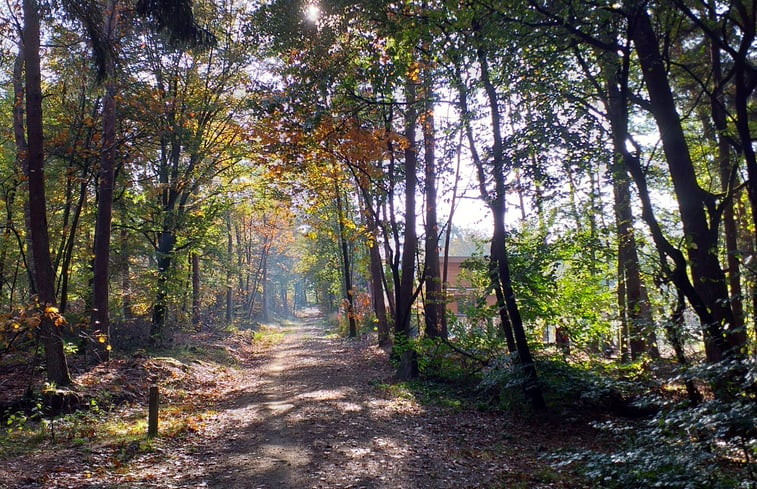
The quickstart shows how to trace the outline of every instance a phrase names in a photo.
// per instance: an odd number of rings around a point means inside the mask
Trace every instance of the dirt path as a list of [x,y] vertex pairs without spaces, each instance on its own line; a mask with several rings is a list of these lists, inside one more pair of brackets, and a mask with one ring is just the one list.
[[426,435],[422,426],[411,423],[410,418],[419,414],[418,407],[408,400],[398,400],[384,394],[377,384],[387,379],[386,358],[381,350],[358,341],[348,341],[326,337],[321,317],[312,313],[299,323],[287,329],[283,342],[270,349],[250,371],[249,382],[214,421],[220,423],[213,449],[197,454],[201,468],[189,485],[225,488],[328,488],[433,487],[411,481],[427,475],[423,463],[411,447],[414,439],[422,440]]
[[[313,312],[286,328],[282,342],[242,359],[242,367],[230,379],[223,379],[225,393],[195,432],[179,440],[164,440],[153,453],[137,454],[124,466],[97,471],[92,467],[102,462],[96,451],[60,453],[56,456],[76,457],[78,461],[62,465],[61,473],[35,478],[36,484],[8,486],[3,487],[54,487],[102,489],[163,488],[273,489],[298,488],[432,489],[439,488],[516,488],[581,487],[554,471],[539,456],[560,447],[585,444],[586,435],[561,425],[547,426],[502,414],[421,405],[408,394],[385,388],[392,380],[386,353],[366,341],[338,339],[327,335],[320,317]],[[96,475],[86,483],[82,482],[85,469]]]

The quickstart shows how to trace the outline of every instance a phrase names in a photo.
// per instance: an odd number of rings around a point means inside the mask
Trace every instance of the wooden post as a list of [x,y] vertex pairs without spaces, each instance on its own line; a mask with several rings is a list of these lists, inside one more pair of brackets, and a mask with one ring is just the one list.
[[151,385],[149,388],[149,400],[148,423],[148,438],[155,438],[158,434],[158,410],[159,402],[158,385]]

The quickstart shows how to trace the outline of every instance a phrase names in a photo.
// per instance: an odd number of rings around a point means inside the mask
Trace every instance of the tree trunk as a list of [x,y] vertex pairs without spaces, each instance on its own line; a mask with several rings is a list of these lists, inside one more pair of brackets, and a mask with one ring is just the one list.
[[449,256],[453,218],[457,207],[457,196],[461,177],[460,176],[462,156],[463,132],[461,132],[456,151],[457,157],[455,175],[450,202],[450,208],[448,218],[446,224],[446,231],[445,235],[441,269],[442,297],[444,301],[444,306],[442,320],[442,330],[445,334],[446,339],[448,335],[448,317],[446,305],[448,300],[448,278]]
[[165,230],[161,233],[156,254],[156,259],[158,267],[157,292],[154,306],[150,331],[150,338],[152,343],[158,345],[162,345],[166,338],[165,324],[167,309],[166,301],[167,297],[168,275],[176,241],[176,235],[171,231]]
[[424,272],[425,296],[424,310],[425,314],[425,334],[431,338],[446,338],[447,334],[443,319],[446,307],[442,288],[439,249],[439,231],[437,213],[437,188],[436,183],[437,171],[435,155],[434,98],[432,75],[429,68],[423,68],[423,99],[424,113],[421,120],[423,133],[424,153],[425,186],[424,190],[426,207]]
[[63,313],[67,310],[68,292],[71,264],[73,258],[76,232],[86,201],[88,193],[88,182],[83,174],[87,171],[83,169],[82,172],[78,200],[73,211],[73,216],[70,225],[64,226],[69,228],[68,237],[62,240],[65,245],[61,250],[61,258],[58,295],[60,298],[60,312]]
[[[27,183],[22,185],[28,187],[28,160],[27,156],[28,148],[25,132],[24,117],[25,84],[24,75],[24,57],[23,38],[18,41],[19,51],[14,62],[13,79],[14,98],[13,115],[13,126],[16,149],[16,165],[21,169]],[[24,249],[24,243],[17,233],[18,245],[29,283],[30,295],[36,295],[33,259],[27,259],[27,254]],[[24,211],[24,219],[26,230],[30,230],[28,191],[22,200]],[[13,212],[9,201],[15,200],[16,192],[20,182],[16,182],[12,191],[14,199],[7,198],[7,222],[12,221]],[[26,248],[29,252],[32,248],[30,234],[26,233]],[[12,228],[8,226],[4,232],[10,232]]]
[[[109,288],[110,248],[115,171],[116,145],[116,73],[115,58],[108,55],[106,63],[106,84],[102,113],[103,123],[102,150],[100,164],[98,191],[98,203],[96,220],[94,248],[92,321],[94,328],[106,337],[106,342],[99,342],[98,355],[105,360],[109,359],[109,350],[106,345],[110,343]],[[119,11],[117,0],[109,0],[104,13],[104,30],[106,42],[111,45],[115,45],[118,26]]]
[[346,217],[341,193],[338,182],[335,177],[334,183],[335,199],[337,210],[337,216],[339,235],[340,251],[342,262],[342,270],[344,282],[345,299],[347,308],[346,312],[349,326],[349,337],[353,338],[357,336],[357,327],[354,308],[354,293],[351,274],[351,263],[348,244],[346,235],[345,224]]
[[[129,235],[126,227],[122,227],[120,231],[120,235],[119,239],[120,243],[119,258],[119,271],[121,279],[121,284],[122,312],[124,320],[129,320],[132,316],[130,295],[131,291],[129,252],[128,244],[129,242]],[[120,206],[122,214],[125,214],[124,206]]]
[[494,290],[496,299],[501,328],[505,336],[508,352],[512,354],[518,353],[513,332],[501,283],[499,277],[498,263],[493,258],[493,253],[489,263],[489,274],[491,278],[491,283]]
[[[683,343],[681,336],[684,327],[685,295],[679,290],[677,290],[677,303],[670,322],[666,322],[666,328],[667,338],[674,350],[678,363],[684,366],[688,366],[689,362],[685,354]],[[690,402],[695,405],[700,404],[702,397],[691,378],[685,380],[685,384]]]
[[[618,259],[623,271],[626,298],[625,303],[625,308],[628,319],[628,343],[632,360],[638,359],[644,352],[655,352],[659,355],[654,341],[647,341],[654,335],[653,331],[654,325],[649,302],[645,298],[641,276],[635,237],[633,229],[634,218],[631,210],[630,183],[628,176],[624,168],[615,163],[613,173],[613,186],[615,201],[615,211],[618,239]],[[615,158],[622,164],[622,156],[618,153]]]
[[409,336],[415,280],[415,255],[417,247],[416,220],[416,210],[415,205],[417,182],[417,150],[415,142],[417,118],[415,103],[416,87],[410,82],[406,82],[407,104],[405,118],[405,136],[407,147],[404,152],[405,196],[405,230],[402,251],[399,287],[395,290],[397,317],[395,323],[395,334]]
[[262,286],[261,297],[261,320],[268,321],[270,316],[270,290],[268,276],[268,264],[266,259],[266,263],[262,270],[262,275],[261,282]]
[[[617,278],[618,282],[616,294],[617,295],[618,313],[620,324],[618,339],[620,356],[620,361],[624,363],[628,362],[630,358],[630,348],[628,338],[629,323],[628,318],[626,300],[626,289],[625,268],[620,257],[617,262]],[[620,248],[619,250],[619,257],[620,255]]]
[[[630,37],[633,40],[650,100],[652,114],[660,131],[663,149],[668,165],[679,207],[694,288],[695,292],[708,312],[705,316],[700,315],[704,330],[706,356],[709,362],[716,362],[732,354],[727,340],[728,336],[724,326],[734,324],[735,320],[729,299],[724,272],[720,266],[718,254],[718,226],[719,216],[715,208],[714,198],[698,185],[696,175],[666,72],[665,64],[659,52],[659,43],[646,10],[646,3],[637,8],[631,20]],[[708,210],[711,220],[709,224],[707,216]]]
[[404,151],[405,197],[405,230],[402,248],[401,265],[399,287],[395,288],[396,317],[395,322],[395,347],[400,346],[403,350],[400,357],[400,366],[397,373],[400,380],[406,380],[413,377],[417,374],[417,359],[413,351],[408,350],[411,331],[412,306],[415,299],[415,257],[418,241],[416,229],[417,150],[416,141],[417,110],[415,106],[416,102],[416,88],[412,81],[407,81],[405,85],[406,98],[405,121],[404,135],[406,140],[406,147]]
[[378,217],[375,211],[368,201],[371,197],[370,193],[364,190],[364,199],[366,211],[364,212],[367,230],[369,235],[368,251],[369,253],[369,264],[373,309],[376,316],[378,337],[378,342],[379,346],[384,347],[391,345],[386,306],[383,279],[383,263],[378,244],[379,239],[378,232]]
[[26,98],[27,138],[28,148],[27,153],[28,169],[30,232],[32,243],[32,250],[39,303],[43,310],[41,326],[41,335],[45,348],[45,355],[47,374],[49,380],[60,387],[72,383],[65,356],[61,334],[53,319],[53,314],[55,303],[54,274],[50,255],[45,192],[43,129],[40,59],[40,20],[38,6],[36,0],[23,0],[24,20],[24,46]]
[[233,260],[233,240],[231,220],[231,215],[229,214],[226,219],[227,231],[227,260],[226,283],[225,320],[227,324],[231,324],[233,319],[233,298],[232,275],[232,268],[231,264]]
[[201,319],[200,268],[200,258],[197,252],[191,253],[192,277],[192,323],[194,328],[199,331],[202,328]]
[[[31,228],[29,213],[28,183],[29,171],[28,146],[25,133],[24,116],[25,89],[24,68],[24,60],[25,54],[23,36],[18,43],[19,51],[14,63],[13,80],[14,92],[13,125],[16,149],[16,161],[25,178],[24,186],[28,189],[23,198],[24,218],[25,227],[27,231]],[[26,240],[25,244],[19,237],[19,250],[22,255],[29,284],[30,295],[36,295],[36,280],[35,276],[33,258],[26,260],[26,255],[32,251],[31,235],[28,231],[25,236]],[[8,209],[9,219],[12,211]],[[26,243],[27,253],[23,250]]]
[[[370,268],[374,313],[376,314],[379,346],[384,347],[391,345],[386,307],[382,277],[382,271],[383,265],[378,245],[374,243],[369,249]],[[374,233],[374,239],[378,237]]]
[[[483,162],[477,149],[477,142],[470,121],[472,116],[468,107],[468,91],[462,77],[462,71],[459,65],[455,65],[455,83],[458,92],[462,122],[472,159],[477,171],[479,183],[479,189],[482,200],[488,203],[492,203],[492,196],[488,190],[486,184],[487,179]],[[491,284],[496,296],[500,325],[505,335],[509,353],[513,354],[517,352],[512,326],[499,276],[498,265],[493,254],[489,266],[489,274],[491,278]]]
[[[747,337],[745,325],[742,295],[738,239],[738,232],[735,217],[733,200],[737,197],[733,194],[736,181],[737,169],[731,160],[731,149],[726,135],[728,128],[720,58],[721,54],[716,44],[711,42],[710,47],[710,55],[714,88],[711,98],[711,111],[712,121],[716,131],[713,137],[717,145],[718,151],[717,159],[721,188],[727,199],[723,204],[723,220],[727,262],[727,274],[730,293],[730,301],[734,317],[734,323],[730,329],[729,341],[732,348],[740,349],[746,345]],[[753,186],[753,181],[748,184]]]
[[481,78],[488,100],[492,123],[492,164],[491,171],[495,187],[490,202],[494,223],[494,228],[491,247],[492,258],[497,266],[498,277],[512,329],[519,362],[524,374],[524,392],[533,409],[542,411],[546,406],[538,381],[536,369],[533,361],[512,285],[506,243],[505,217],[506,213],[506,175],[505,158],[502,139],[498,97],[490,78],[488,64],[483,48],[478,47],[477,55],[481,71]]

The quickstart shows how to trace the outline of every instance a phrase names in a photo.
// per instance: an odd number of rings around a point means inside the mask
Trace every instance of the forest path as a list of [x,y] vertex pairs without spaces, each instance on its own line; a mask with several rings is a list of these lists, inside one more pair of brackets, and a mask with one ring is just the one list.
[[555,446],[580,436],[572,434],[566,438],[540,425],[514,426],[512,418],[500,414],[458,410],[435,405],[421,405],[407,392],[390,392],[391,369],[385,352],[363,340],[346,340],[328,334],[322,317],[314,310],[309,310],[300,320],[284,327],[284,340],[270,348],[242,373],[248,382],[239,388],[217,415],[214,439],[208,439],[189,462],[195,475],[184,474],[175,487],[203,487],[236,489],[317,488],[412,489],[495,487],[577,487],[556,474],[540,456]]
[[[193,482],[199,487],[236,488],[363,488],[460,487],[450,475],[428,470],[430,464],[436,465],[439,461],[423,459],[424,440],[431,436],[426,430],[425,422],[418,424],[411,420],[420,413],[414,403],[387,395],[377,386],[390,376],[384,351],[358,340],[345,340],[328,335],[323,319],[316,310],[309,310],[296,322],[283,325],[284,339],[263,353],[247,371],[249,383],[240,387],[215,420],[222,425],[210,449],[199,454],[198,463],[205,469]],[[432,479],[451,484],[435,485]]]
[[[374,345],[370,338],[348,340],[329,333],[320,313],[309,309],[301,318],[281,325],[278,333],[267,332],[252,344],[242,335],[226,345],[199,344],[229,350],[236,359],[234,368],[205,362],[178,363],[140,358],[112,363],[109,367],[125,370],[158,362],[170,374],[161,381],[169,397],[161,409],[161,436],[146,449],[142,440],[116,445],[47,442],[31,453],[3,460],[0,464],[0,489],[129,489],[146,488],[283,489],[350,488],[354,489],[583,488],[570,473],[558,473],[542,456],[561,449],[579,449],[595,443],[594,431],[555,416],[536,419],[499,412],[483,412],[458,403],[433,398],[434,388],[422,383],[412,390],[394,382],[386,352]],[[190,428],[177,435],[164,434],[170,427],[172,410],[181,406],[181,416],[193,418]],[[125,421],[136,414],[122,414]]]

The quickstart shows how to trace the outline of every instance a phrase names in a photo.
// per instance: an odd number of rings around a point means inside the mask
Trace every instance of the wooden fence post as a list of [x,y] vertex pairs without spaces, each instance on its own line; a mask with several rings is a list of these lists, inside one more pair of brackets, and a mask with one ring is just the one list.
[[158,434],[158,410],[159,402],[158,385],[151,385],[149,388],[149,400],[148,423],[148,438],[155,438]]

